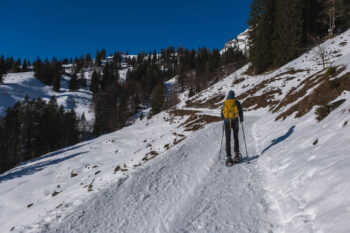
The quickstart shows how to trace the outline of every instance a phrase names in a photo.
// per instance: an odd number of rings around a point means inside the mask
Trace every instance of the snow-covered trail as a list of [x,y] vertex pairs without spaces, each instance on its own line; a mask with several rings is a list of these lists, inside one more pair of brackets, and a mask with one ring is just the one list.
[[[177,216],[174,226],[175,232],[269,232],[270,226],[267,214],[267,205],[263,197],[261,174],[257,162],[259,155],[256,154],[254,133],[251,131],[253,125],[257,117],[247,117],[245,124],[248,130],[247,139],[248,149],[250,164],[242,163],[230,168],[225,167],[225,152],[221,155],[222,161],[214,165],[207,175],[206,181],[202,183],[201,187],[197,188],[193,194],[194,198],[189,200],[182,211],[182,215]],[[242,132],[240,129],[240,140],[241,152],[245,155],[244,143],[242,136]],[[222,149],[225,151],[225,142],[224,140]]]
[[[242,163],[230,168],[225,167],[224,161],[218,161],[218,155],[222,132],[221,123],[215,123],[209,125],[204,129],[191,134],[184,143],[176,146],[126,177],[122,178],[114,185],[104,191],[98,193],[74,211],[62,219],[42,227],[42,232],[159,232],[269,232],[271,227],[268,219],[267,210],[263,197],[262,181],[256,159],[252,160],[250,164]],[[254,117],[247,117],[245,125],[250,154],[255,156],[254,134],[250,132],[255,119]],[[222,151],[222,157],[226,154]]]

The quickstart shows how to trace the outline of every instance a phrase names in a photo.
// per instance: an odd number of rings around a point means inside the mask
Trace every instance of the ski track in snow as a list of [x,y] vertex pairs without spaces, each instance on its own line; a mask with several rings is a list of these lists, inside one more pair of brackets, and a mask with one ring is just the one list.
[[[221,136],[221,123],[214,123],[190,136],[185,144],[170,150],[162,156],[152,161],[129,176],[122,178],[114,185],[99,193],[74,211],[62,219],[42,226],[42,232],[164,232],[269,232],[271,227],[267,215],[267,206],[264,200],[259,169],[255,159],[250,164],[244,163],[237,164],[228,169],[224,164],[224,151],[219,162],[218,158]],[[247,138],[251,155],[255,155],[254,140],[248,133]],[[254,117],[248,120],[253,121]]]

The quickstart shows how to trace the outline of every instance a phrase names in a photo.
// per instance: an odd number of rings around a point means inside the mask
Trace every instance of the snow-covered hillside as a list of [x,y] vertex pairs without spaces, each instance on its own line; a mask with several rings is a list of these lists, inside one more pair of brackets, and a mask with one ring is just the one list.
[[[190,99],[182,96],[181,101],[174,109],[159,114],[149,119],[137,120],[135,124],[118,131],[57,151],[20,165],[0,176],[0,232],[7,232],[294,232],[350,232],[349,217],[350,167],[350,84],[350,30],[327,42],[323,45],[329,52],[329,65],[336,67],[334,72],[324,69],[317,58],[317,47],[277,70],[258,76],[248,76],[246,66]],[[246,109],[244,125],[249,157],[245,161],[230,168],[224,166],[225,155],[222,140],[222,124],[219,117],[221,103],[232,88]],[[316,119],[318,96],[333,110],[319,123]],[[240,134],[241,153],[246,157],[241,129]]]
[[[123,63],[122,61],[121,66],[119,70],[119,77],[121,82],[124,82],[126,79],[126,77],[128,70],[132,70],[133,68],[126,63],[125,62],[124,63],[125,59],[130,59],[137,58],[137,55],[128,55],[122,54]],[[113,56],[109,56],[105,58],[107,59],[102,60],[102,61],[103,66],[106,62],[111,62],[113,60]],[[94,59],[93,60],[94,62]]]
[[[34,77],[34,72],[10,73],[4,76],[4,82],[0,86],[0,117],[4,117],[6,113],[7,108],[13,106],[18,101],[22,102],[27,94],[30,99],[31,99],[40,97],[47,101],[53,96],[57,96],[57,102],[59,105],[63,105],[66,110],[70,110],[74,109],[80,117],[84,112],[86,120],[92,124],[94,117],[94,113],[91,107],[92,94],[89,90],[89,88],[92,72],[92,68],[83,68],[84,74],[88,84],[88,88],[81,88],[76,91],[70,91],[69,88],[70,77],[66,75],[62,75],[60,92],[55,92],[52,90],[52,86],[47,86]],[[119,72],[119,78],[120,82],[125,82],[127,71],[133,68],[128,66],[125,62],[122,62]],[[72,64],[63,65],[65,72],[69,74],[71,73]],[[103,66],[107,61],[111,61],[114,57],[110,56],[101,61]],[[132,58],[137,57],[134,55],[123,55],[123,58]],[[80,77],[81,73],[77,73],[78,77]]]
[[243,54],[247,55],[249,50],[249,29],[246,30],[238,35],[235,39],[229,40],[231,41],[226,42],[224,47],[220,52],[221,54],[227,51],[228,48],[236,48],[241,51],[243,52]]
[[[63,75],[61,81],[61,87],[60,92],[55,92],[52,90],[52,86],[46,86],[34,77],[34,72],[25,72],[21,73],[10,73],[4,76],[4,83],[0,87],[0,117],[5,116],[7,108],[13,106],[18,101],[23,101],[26,95],[28,95],[30,99],[41,97],[43,99],[48,101],[53,96],[57,96],[57,103],[64,106],[68,110],[74,109],[79,116],[80,116],[84,113],[87,120],[91,122],[94,117],[93,112],[90,107],[92,97],[92,93],[86,88],[81,88],[77,91],[73,92],[69,90],[69,85],[70,77]],[[85,76],[88,82],[90,81],[91,72],[86,72]]]

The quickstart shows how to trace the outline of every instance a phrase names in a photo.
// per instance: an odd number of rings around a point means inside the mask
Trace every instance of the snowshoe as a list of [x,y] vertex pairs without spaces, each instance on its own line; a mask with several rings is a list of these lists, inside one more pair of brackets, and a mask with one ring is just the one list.
[[227,157],[226,162],[226,166],[228,167],[232,167],[234,163],[234,159],[233,161],[232,157]]
[[241,162],[242,160],[242,154],[240,153],[236,153],[236,154],[234,158],[234,162],[237,163]]

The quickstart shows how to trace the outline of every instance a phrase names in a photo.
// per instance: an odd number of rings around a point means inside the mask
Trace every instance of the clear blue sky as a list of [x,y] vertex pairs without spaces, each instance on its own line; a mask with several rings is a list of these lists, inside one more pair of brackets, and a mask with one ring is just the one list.
[[88,0],[47,0],[35,1],[0,0],[0,54],[28,59],[32,60],[38,56],[42,58],[55,56],[59,58],[79,56],[90,52],[94,58],[97,49],[105,48],[108,54],[115,51],[127,51],[131,54],[135,54],[143,50],[147,51],[172,46],[177,47],[181,46],[191,49],[205,46],[209,48],[222,48],[224,43],[246,29],[251,0],[126,0],[122,1],[102,0],[98,1]]

